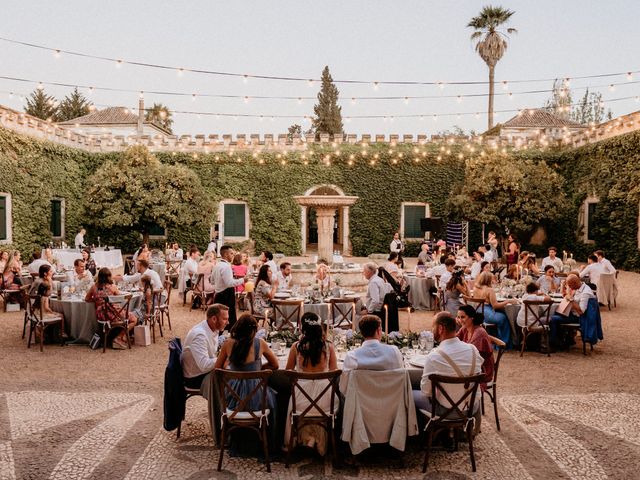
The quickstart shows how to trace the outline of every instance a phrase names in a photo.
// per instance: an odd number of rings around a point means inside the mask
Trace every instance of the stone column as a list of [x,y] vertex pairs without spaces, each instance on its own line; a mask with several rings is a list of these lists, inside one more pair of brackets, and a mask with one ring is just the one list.
[[330,264],[333,262],[333,236],[335,208],[319,207],[316,210],[318,233],[318,257],[325,260]]
[[350,248],[349,239],[350,235],[349,214],[349,206],[342,206],[342,219],[343,223],[342,238],[342,242],[343,246],[342,247],[343,251],[342,252],[343,256],[351,255]]
[[307,211],[308,207],[304,206],[301,206],[301,251],[302,255],[306,255],[307,235]]

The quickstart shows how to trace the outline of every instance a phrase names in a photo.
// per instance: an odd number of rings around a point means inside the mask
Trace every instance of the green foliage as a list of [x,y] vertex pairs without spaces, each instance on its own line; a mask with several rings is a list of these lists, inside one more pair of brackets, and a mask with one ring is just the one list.
[[148,108],[145,117],[146,121],[154,123],[168,131],[170,133],[172,133],[172,126],[173,122],[172,118],[172,114],[168,107],[160,103],[154,103],[152,107],[149,110]]
[[341,108],[338,104],[339,91],[333,82],[328,66],[325,66],[321,79],[322,82],[320,91],[317,96],[318,102],[314,107],[315,118],[313,120],[313,127],[316,134],[324,133],[333,135],[343,133],[343,126],[341,114]]
[[515,159],[511,156],[494,154],[479,158],[467,159],[464,180],[453,189],[448,205],[449,210],[457,219],[474,220],[497,225],[501,229],[508,228],[514,231],[527,231],[538,225],[543,219],[552,220],[559,218],[564,210],[565,198],[562,187],[564,179],[544,162],[525,159]]
[[60,103],[55,114],[54,119],[57,122],[62,122],[77,118],[86,115],[90,113],[92,104],[85,96],[80,93],[76,87],[73,92],[66,96]]
[[210,225],[211,214],[210,208],[200,181],[193,171],[181,165],[165,166],[143,146],[134,146],[126,150],[118,162],[108,162],[101,166],[89,180],[89,187],[86,193],[86,210],[92,225],[103,228],[129,229],[142,233],[146,241],[151,228],[157,225],[167,228],[172,226],[185,229]]
[[29,96],[26,100],[27,104],[24,111],[28,114],[44,120],[54,119],[57,109],[57,102],[54,97],[46,94],[43,89],[36,88]]
[[555,79],[553,84],[551,98],[547,100],[545,107],[551,113],[562,118],[569,119],[572,115],[571,107],[572,105],[572,98],[570,88],[563,82],[565,80]]

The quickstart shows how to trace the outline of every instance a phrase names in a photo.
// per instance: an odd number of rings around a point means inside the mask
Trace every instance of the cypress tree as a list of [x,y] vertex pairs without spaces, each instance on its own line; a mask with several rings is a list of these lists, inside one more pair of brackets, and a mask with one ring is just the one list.
[[89,114],[92,103],[81,94],[76,87],[73,92],[63,99],[57,111],[55,119],[57,122],[61,122],[77,118]]
[[43,120],[53,119],[57,111],[57,102],[54,97],[46,94],[43,89],[35,89],[27,99],[27,105],[24,111],[28,114]]
[[318,102],[314,107],[315,118],[313,120],[313,127],[316,134],[325,133],[333,135],[343,133],[343,126],[341,114],[341,108],[338,104],[339,91],[333,82],[328,66],[325,66],[322,75],[322,82],[320,91],[317,96]]

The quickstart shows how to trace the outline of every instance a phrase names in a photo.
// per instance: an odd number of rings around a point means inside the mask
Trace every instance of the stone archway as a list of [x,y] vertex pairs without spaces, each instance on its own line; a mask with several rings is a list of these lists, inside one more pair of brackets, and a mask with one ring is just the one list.
[[350,254],[349,229],[349,208],[357,201],[358,197],[345,195],[342,189],[334,185],[323,184],[315,186],[309,189],[301,196],[293,197],[301,207],[301,244],[303,256],[307,251],[308,243],[309,221],[311,209],[315,212],[317,225],[318,239],[318,256],[330,262],[334,249],[334,229],[337,219],[338,243],[343,254]]

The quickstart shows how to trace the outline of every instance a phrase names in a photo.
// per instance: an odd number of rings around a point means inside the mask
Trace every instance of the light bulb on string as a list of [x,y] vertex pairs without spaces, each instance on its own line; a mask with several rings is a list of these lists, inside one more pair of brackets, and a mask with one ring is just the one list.
[[613,92],[614,90],[615,92],[615,85],[611,84],[609,86],[609,91]]
[[463,99],[461,95],[458,95],[457,98],[457,102],[460,103],[461,103]]
[[44,88],[44,86],[42,82],[39,82],[37,86],[38,91],[39,90],[43,90]]
[[61,50],[57,49],[54,52],[54,57],[56,58],[60,58],[61,54]]
[[302,103],[302,98],[300,97],[298,97],[297,101],[298,105],[301,105]]
[[509,86],[507,81],[503,81],[502,84],[503,91],[504,90],[508,90]]
[[445,84],[444,83],[440,81],[441,82],[437,82],[438,88],[439,86],[440,90],[443,90],[445,88]]
[[249,103],[250,98],[248,97],[250,96],[244,96],[243,100],[245,104]]
[[192,101],[195,101],[197,96],[194,92],[192,95]]
[[94,87],[89,87],[88,92],[89,95],[92,95],[94,91]]
[[379,88],[379,83],[380,82],[376,81],[374,82],[373,83],[373,89],[377,91]]
[[309,87],[313,87],[314,81],[311,79],[308,80],[308,85]]
[[144,99],[144,92],[142,91],[140,91],[139,96],[140,99]]
[[178,77],[182,77],[184,73],[184,67],[183,69],[182,67],[178,69],[177,72]]
[[629,82],[633,81],[633,74],[632,72],[628,72],[626,77]]
[[243,76],[243,83],[246,84],[248,83],[248,76],[249,75],[245,74]]
[[404,99],[404,104],[407,105],[409,104],[409,98],[405,96]]
[[121,67],[123,63],[123,61],[121,60],[117,60],[116,63],[116,68],[121,68]]

